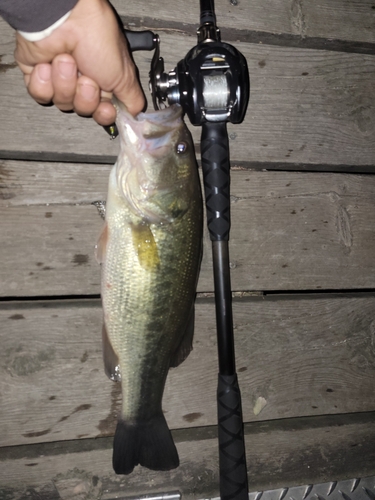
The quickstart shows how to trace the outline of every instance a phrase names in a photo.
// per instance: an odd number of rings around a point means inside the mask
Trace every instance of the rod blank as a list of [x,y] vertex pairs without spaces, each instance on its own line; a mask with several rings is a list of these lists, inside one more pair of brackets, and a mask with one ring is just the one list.
[[216,18],[214,8],[214,0],[200,0],[200,21],[201,25],[205,24],[206,23],[212,23],[216,26]]

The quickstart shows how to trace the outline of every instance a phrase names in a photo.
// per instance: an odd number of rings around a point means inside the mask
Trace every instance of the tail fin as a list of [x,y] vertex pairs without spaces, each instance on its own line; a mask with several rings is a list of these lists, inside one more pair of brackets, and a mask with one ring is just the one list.
[[127,423],[123,420],[119,420],[115,433],[113,451],[113,465],[114,471],[118,474],[128,474],[132,472],[135,466],[139,464],[152,470],[164,471],[173,469],[179,466],[179,457],[171,434],[163,414],[161,413],[146,422]]

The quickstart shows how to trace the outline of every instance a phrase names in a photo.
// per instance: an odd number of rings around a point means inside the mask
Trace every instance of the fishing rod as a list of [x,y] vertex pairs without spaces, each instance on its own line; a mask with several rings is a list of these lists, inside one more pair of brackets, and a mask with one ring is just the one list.
[[165,73],[163,59],[160,55],[160,38],[151,32],[125,32],[132,50],[154,50],[150,74],[150,86],[154,107],[158,110],[175,103],[180,104],[194,126],[201,126],[201,155],[208,226],[212,247],[219,371],[217,392],[220,482],[221,500],[248,500],[248,487],[240,391],[236,373],[229,257],[230,209],[230,168],[227,123],[237,124],[244,120],[250,93],[249,75],[245,57],[233,46],[221,41],[220,32],[217,26],[213,0],[200,0],[200,26],[197,32],[198,44],[190,50],[171,72]]
[[220,484],[221,500],[248,500],[247,475],[240,392],[236,372],[228,241],[230,229],[230,170],[227,122],[239,123],[244,119],[249,97],[249,77],[246,59],[236,48],[221,41],[220,32],[217,27],[213,0],[200,0],[200,26],[197,32],[198,42],[169,74],[165,74],[163,60],[156,49],[150,75],[151,87],[155,109],[159,109],[167,104],[180,103],[193,125],[202,127],[201,142],[201,156],[207,213],[207,222],[212,246],[219,368],[217,398],[218,410]]

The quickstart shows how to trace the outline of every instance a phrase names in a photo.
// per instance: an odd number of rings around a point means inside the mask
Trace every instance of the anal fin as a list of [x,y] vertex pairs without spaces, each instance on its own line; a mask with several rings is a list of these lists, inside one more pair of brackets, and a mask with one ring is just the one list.
[[113,348],[109,339],[105,324],[103,324],[102,333],[102,345],[103,353],[104,369],[106,374],[110,380],[117,382],[121,381],[121,374],[120,370],[119,359]]

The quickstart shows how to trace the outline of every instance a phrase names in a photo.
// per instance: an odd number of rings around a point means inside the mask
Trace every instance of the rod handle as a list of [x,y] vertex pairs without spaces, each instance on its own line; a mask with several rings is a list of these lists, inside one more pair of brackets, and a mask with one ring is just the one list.
[[248,500],[248,483],[244,439],[241,400],[240,392],[236,373],[233,375],[223,375],[219,374],[217,395],[218,405],[219,458],[220,472],[220,494],[221,500]]
[[202,124],[201,147],[201,156],[207,212],[207,222],[211,241],[229,240],[230,222],[230,174],[229,151],[228,136],[225,122],[205,122]]

